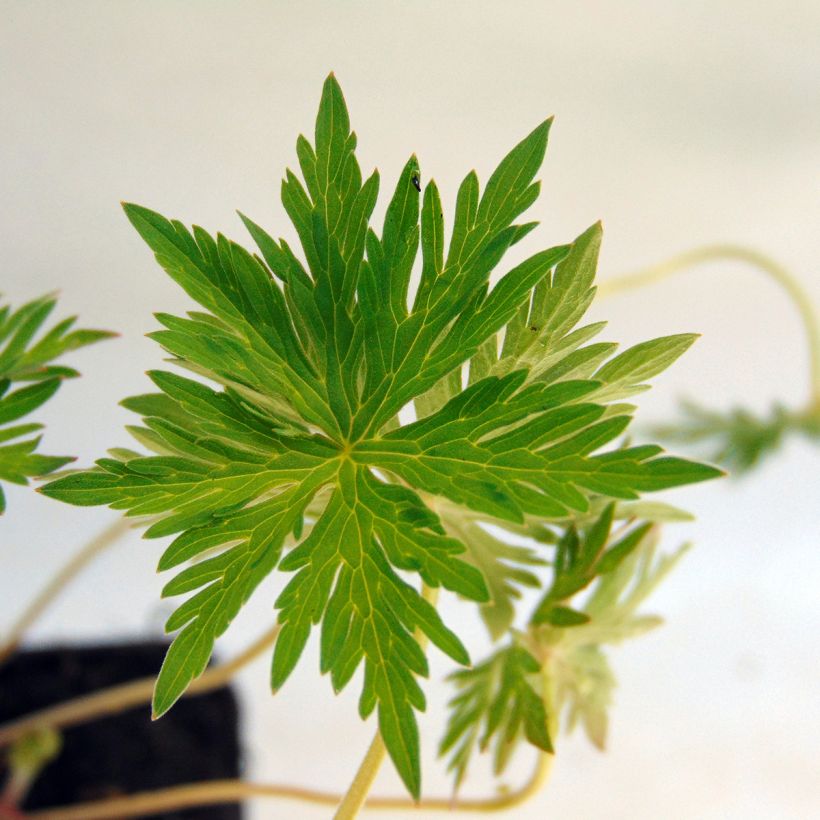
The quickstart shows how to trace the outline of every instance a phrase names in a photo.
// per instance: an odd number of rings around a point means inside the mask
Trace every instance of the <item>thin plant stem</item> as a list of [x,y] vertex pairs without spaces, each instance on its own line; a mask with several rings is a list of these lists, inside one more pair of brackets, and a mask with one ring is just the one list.
[[129,523],[123,519],[118,519],[115,523],[109,526],[90,541],[56,574],[30,604],[10,629],[0,647],[0,666],[4,663],[18,648],[26,632],[36,621],[59,594],[95,557],[118,541],[130,527]]
[[386,755],[386,750],[384,742],[379,731],[377,730],[354,778],[350,786],[339,802],[334,815],[334,820],[349,820],[356,817],[366,801],[369,792]]
[[[156,814],[202,806],[237,802],[251,798],[270,798],[289,799],[321,805],[337,805],[341,797],[337,794],[283,785],[246,782],[239,780],[220,780],[188,784],[121,797],[31,812],[26,815],[27,820],[108,820],[112,818],[149,817]],[[550,772],[553,756],[540,752],[534,771],[526,783],[517,790],[488,798],[456,800],[449,798],[437,798],[423,799],[417,803],[407,798],[370,796],[366,798],[363,809],[393,810],[406,812],[430,810],[491,813],[513,808],[525,802],[541,790]]]
[[[187,784],[115,798],[41,810],[26,815],[31,820],[109,820],[113,818],[142,817],[200,806],[232,803],[251,798],[278,798],[338,807],[336,817],[353,789],[353,784],[346,795],[342,795],[287,785],[255,783],[238,780],[217,780],[208,782]],[[377,733],[360,768],[367,770],[369,780],[361,779],[355,811],[370,809],[409,811],[434,810],[491,813],[513,808],[529,800],[542,789],[551,771],[554,755],[540,752],[530,778],[518,789],[491,797],[475,799],[443,798],[426,798],[417,802],[404,797],[380,797],[367,795],[385,752],[381,736]],[[187,695],[217,687],[274,641],[279,629],[278,624],[232,662],[208,671],[190,686]],[[124,686],[141,686],[142,702],[150,699],[153,679],[140,681]],[[423,594],[433,603],[436,591],[424,587]],[[417,635],[421,645],[426,644],[426,636]],[[92,699],[107,693],[97,693]]]
[[[386,754],[386,749],[378,728],[376,733],[358,770],[346,793],[341,800],[334,815],[334,820],[350,820],[356,817],[364,804]],[[435,606],[438,595],[438,589],[422,584],[421,592],[424,599]],[[423,651],[426,647],[428,642],[427,636],[418,628],[415,637]]]
[[766,255],[749,248],[728,244],[721,244],[697,248],[680,254],[658,264],[604,281],[598,287],[598,296],[608,296],[624,291],[655,283],[683,270],[705,263],[723,260],[741,261],[757,268],[777,283],[789,297],[800,315],[809,349],[810,408],[817,408],[820,404],[820,323],[810,297],[796,278],[780,264]]
[[[55,729],[63,729],[92,719],[117,713],[141,704],[150,702],[156,678],[152,676],[115,686],[37,711],[0,726],[0,748],[12,743],[31,732],[45,726]],[[233,660],[207,670],[188,687],[185,696],[200,694],[223,686],[241,669],[256,658],[274,643],[281,627],[276,624]]]

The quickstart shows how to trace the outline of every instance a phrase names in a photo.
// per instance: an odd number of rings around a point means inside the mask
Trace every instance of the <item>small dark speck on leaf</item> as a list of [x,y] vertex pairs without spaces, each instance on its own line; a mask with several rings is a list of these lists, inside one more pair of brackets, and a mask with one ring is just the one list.
[[536,332],[538,331],[538,327],[534,325],[532,326],[530,326],[530,330],[534,332]]
[[411,181],[414,186],[418,192],[421,192],[421,188],[419,176],[415,174],[411,176]]

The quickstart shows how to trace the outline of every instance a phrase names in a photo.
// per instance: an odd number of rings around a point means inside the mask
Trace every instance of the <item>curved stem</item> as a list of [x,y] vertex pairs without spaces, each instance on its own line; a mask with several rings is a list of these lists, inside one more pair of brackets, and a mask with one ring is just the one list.
[[[149,817],[155,814],[207,805],[238,802],[244,799],[259,797],[297,800],[322,805],[338,805],[341,795],[282,785],[244,782],[240,780],[221,780],[203,783],[194,783],[121,797],[32,812],[25,815],[30,820],[108,820],[112,818]],[[464,811],[489,813],[512,808],[526,801],[541,789],[549,773],[553,756],[541,752],[531,777],[520,789],[490,798],[454,801],[449,798],[423,799],[417,803],[407,798],[367,797],[364,809],[415,811],[427,810]]]
[[[463,811],[490,813],[512,808],[525,802],[539,792],[548,778],[555,756],[540,751],[531,777],[519,789],[489,798],[477,799],[429,798],[416,802],[404,797],[374,797],[367,794],[384,756],[384,747],[381,735],[377,733],[347,794],[343,795],[284,785],[253,783],[236,780],[224,780],[188,784],[121,797],[37,811],[26,815],[31,820],[107,820],[111,818],[149,817],[155,814],[200,806],[235,802],[254,797],[288,799],[338,807],[336,817],[348,801],[345,811],[353,810],[354,814],[340,815],[352,817],[362,808],[405,811],[428,810]],[[230,663],[209,671],[191,685],[188,692],[203,691],[224,681],[273,641],[279,629],[278,624],[244,653]],[[136,682],[142,687],[143,701],[149,701],[153,680]],[[423,595],[434,604],[437,591],[423,587]],[[427,636],[417,635],[419,642],[425,646]]]
[[[342,798],[334,815],[334,820],[349,820],[356,817],[363,805],[377,775],[386,754],[386,749],[378,728],[376,733],[360,766],[348,790]],[[421,594],[424,599],[435,606],[438,596],[438,589],[422,584]],[[422,650],[426,649],[428,638],[418,627],[415,633],[415,637]]]
[[809,348],[810,386],[811,392],[810,407],[820,406],[820,324],[811,300],[802,285],[781,265],[766,255],[746,247],[725,244],[697,248],[673,257],[666,261],[629,274],[619,276],[601,283],[598,288],[598,295],[604,296],[654,283],[682,270],[701,264],[721,260],[731,260],[744,262],[757,268],[779,284],[788,295],[800,314]]
[[25,633],[66,586],[98,555],[121,538],[130,526],[126,520],[118,519],[115,523],[104,530],[89,542],[57,573],[12,626],[0,647],[0,664],[4,663],[16,650],[20,644]]
[[[19,718],[0,727],[0,748],[10,744],[29,733],[44,726],[55,729],[61,729],[96,718],[117,713],[141,704],[150,702],[156,677],[151,676],[82,696]],[[237,671],[252,661],[273,644],[280,630],[278,623],[266,632],[242,653],[229,662],[206,670],[200,677],[193,681],[185,693],[186,696],[204,693],[225,685]]]
[[[417,802],[401,797],[367,797],[385,754],[383,741],[377,732],[350,788],[344,796],[286,785],[249,783],[238,780],[223,780],[189,784],[116,798],[42,810],[26,815],[34,820],[103,820],[114,817],[146,817],[176,809],[235,802],[252,797],[282,798],[338,806],[335,818],[353,818],[361,809],[408,810],[447,810],[489,813],[516,807],[538,793],[549,775],[554,756],[539,752],[535,769],[526,783],[517,790],[489,798],[460,800],[449,798],[427,798]],[[0,746],[8,744],[43,726],[64,728],[98,716],[112,714],[151,700],[155,678],[151,677],[127,683],[36,712],[0,727]],[[278,623],[232,661],[208,670],[189,687],[185,695],[199,694],[223,685],[240,669],[255,658],[274,642],[280,629]],[[122,533],[113,526],[84,549],[59,576],[48,588],[55,594],[96,554]],[[434,604],[438,590],[423,586],[422,595]],[[427,637],[418,631],[416,638],[423,647],[427,644]],[[43,594],[39,611],[45,608],[48,598]]]

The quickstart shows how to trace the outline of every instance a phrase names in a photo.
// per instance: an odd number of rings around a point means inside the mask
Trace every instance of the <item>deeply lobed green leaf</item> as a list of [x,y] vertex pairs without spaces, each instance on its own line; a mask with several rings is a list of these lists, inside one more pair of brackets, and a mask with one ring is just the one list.
[[[314,626],[321,625],[321,667],[338,691],[364,666],[361,715],[377,711],[386,746],[411,794],[419,796],[421,779],[415,711],[425,708],[417,678],[427,675],[426,657],[413,637],[418,630],[459,663],[469,662],[464,646],[405,575],[482,603],[489,599],[482,568],[499,563],[480,559],[470,545],[481,540],[437,512],[443,506],[516,529],[587,512],[599,496],[622,499],[715,476],[714,468],[665,456],[654,446],[601,450],[624,432],[632,408],[605,402],[629,393],[681,351],[685,342],[660,340],[604,363],[614,347],[582,346],[600,328],[573,330],[592,298],[600,228],[595,225],[574,243],[535,253],[489,285],[507,250],[535,226],[516,221],[539,194],[535,177],[546,149],[550,120],[539,125],[504,158],[482,192],[475,173],[468,174],[459,190],[448,244],[437,185],[427,182],[421,201],[419,160],[412,156],[401,173],[379,230],[370,222],[379,189],[378,173],[363,178],[342,93],[332,74],[324,85],[313,143],[301,136],[296,144],[301,178],[289,170],[282,184],[282,202],[299,238],[301,254],[242,215],[260,256],[221,235],[183,226],[139,205],[125,205],[126,214],[167,273],[203,308],[184,317],[157,315],[163,328],[151,335],[181,366],[219,387],[164,372],[151,374],[160,392],[130,399],[124,404],[144,418],[132,432],[151,455],[115,451],[94,469],[51,482],[43,492],[75,504],[104,504],[152,519],[148,537],[175,535],[160,564],[162,570],[186,565],[165,589],[166,596],[192,593],[166,624],[176,635],[158,680],[153,704],[157,715],[167,710],[204,668],[215,641],[264,577],[276,567],[293,575],[276,602],[283,628],[273,655],[272,684],[278,689],[294,668]],[[543,722],[526,688],[521,690],[530,733],[546,743]],[[419,420],[401,426],[397,413],[414,401]],[[508,596],[510,584],[490,579],[495,596]],[[414,291],[413,270],[418,263],[421,277]],[[511,575],[525,585],[535,576]]]
[[[33,423],[11,425],[36,410],[52,397],[64,379],[78,376],[77,371],[66,366],[54,364],[55,360],[68,352],[114,335],[104,331],[72,329],[77,317],[66,318],[44,333],[43,328],[56,303],[55,297],[47,296],[33,300],[14,310],[8,305],[0,307],[0,479],[25,486],[30,478],[46,475],[73,461],[71,457],[42,455],[35,452],[41,436],[17,440],[42,429],[42,425]],[[5,496],[0,485],[0,514],[5,510]],[[25,385],[11,389],[17,382]]]
[[548,716],[545,708],[541,665],[529,651],[516,643],[511,643],[474,668],[458,671],[450,677],[458,692],[450,702],[451,715],[447,730],[439,748],[440,756],[450,755],[448,769],[454,773],[456,790],[462,783],[474,750],[486,751],[493,744],[493,770],[496,775],[503,773],[514,750],[522,738],[543,751],[554,752],[548,729]]

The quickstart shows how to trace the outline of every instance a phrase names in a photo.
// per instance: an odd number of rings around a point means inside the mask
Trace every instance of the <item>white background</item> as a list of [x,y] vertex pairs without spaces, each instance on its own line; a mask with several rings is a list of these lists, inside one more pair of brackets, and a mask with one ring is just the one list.
[[[388,188],[412,150],[451,202],[459,180],[473,164],[485,180],[497,160],[545,115],[555,114],[541,198],[531,212],[543,225],[527,242],[528,250],[570,240],[599,217],[606,227],[602,280],[699,244],[728,240],[765,250],[791,268],[817,300],[820,139],[820,5],[807,2],[464,2],[157,2],[0,2],[0,242],[3,252],[1,289],[15,302],[59,288],[61,314],[79,312],[85,325],[117,329],[123,337],[71,357],[85,377],[65,386],[40,417],[49,424],[45,451],[75,453],[84,465],[127,440],[119,398],[148,389],[144,370],[160,365],[161,351],[142,335],[155,327],[152,311],[180,312],[188,300],[157,267],[117,207],[124,198],[242,239],[238,207],[277,234],[287,231],[277,189],[299,131],[310,132],[323,78],[334,68],[345,90],[365,170],[377,164]],[[668,532],[668,545],[692,538],[697,546],[652,603],[669,621],[663,629],[612,654],[620,682],[607,754],[599,754],[580,735],[563,740],[550,788],[513,816],[575,820],[796,820],[820,815],[820,634],[816,591],[820,577],[818,452],[797,440],[746,480],[685,489],[665,496],[697,513],[697,522]],[[704,337],[643,402],[643,419],[667,420],[679,395],[699,396],[719,408],[738,403],[763,411],[777,398],[795,407],[807,399],[806,356],[796,312],[770,282],[739,265],[716,263],[652,289],[599,304],[594,315],[611,319],[606,338],[627,343],[666,333],[696,330]],[[355,716],[355,689],[333,699],[310,650],[283,692],[271,699],[264,660],[241,675],[249,775],[255,778],[340,790],[348,783],[374,729]],[[32,643],[157,635],[165,613],[154,568],[163,545],[133,535],[98,561],[34,629]],[[115,518],[108,510],[71,508],[13,488],[0,534],[0,630],[77,545]],[[423,723],[425,792],[446,795],[449,783],[434,758],[447,664],[435,655],[430,710]],[[270,623],[279,577],[265,583],[219,646],[225,658]],[[323,818],[330,812],[293,803],[256,804],[254,818]],[[464,626],[475,654],[484,652],[482,633],[466,606],[445,599],[444,616]],[[400,783],[386,766],[376,791],[396,794]],[[494,785],[478,771],[465,792],[490,794]],[[523,780],[530,762],[522,758],[511,781]]]

